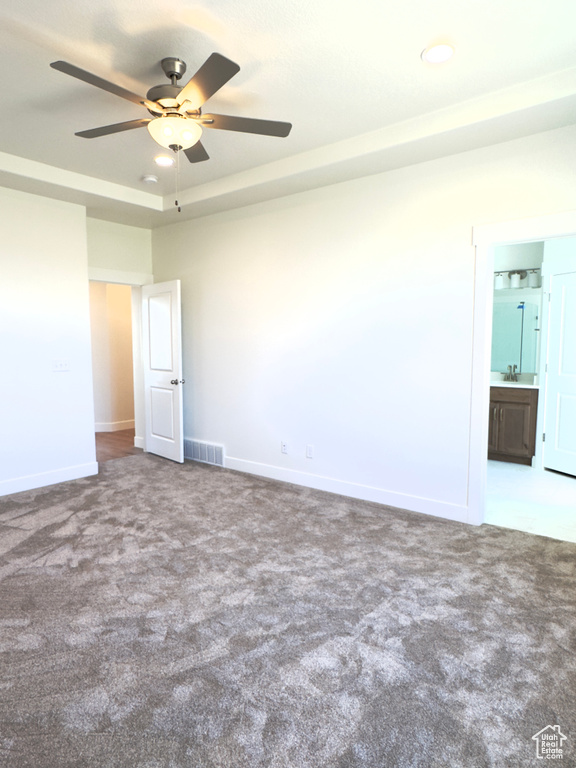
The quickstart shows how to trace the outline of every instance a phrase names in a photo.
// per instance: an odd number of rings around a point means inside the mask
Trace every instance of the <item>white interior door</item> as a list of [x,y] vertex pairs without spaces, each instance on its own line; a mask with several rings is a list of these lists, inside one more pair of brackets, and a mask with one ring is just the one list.
[[182,377],[180,280],[146,285],[142,289],[143,351],[145,403],[145,451],[179,462],[183,463],[183,436]]
[[548,331],[548,365],[546,387],[545,416],[545,442],[543,448],[543,461],[544,467],[576,476],[576,272],[553,274],[550,281],[550,307]]

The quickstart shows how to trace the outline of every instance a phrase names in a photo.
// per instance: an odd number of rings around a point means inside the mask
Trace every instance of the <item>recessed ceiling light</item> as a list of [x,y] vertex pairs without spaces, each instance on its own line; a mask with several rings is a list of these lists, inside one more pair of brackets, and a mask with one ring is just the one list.
[[422,60],[428,63],[435,64],[443,63],[449,60],[454,54],[455,50],[451,45],[445,44],[439,44],[426,49],[421,54]]
[[156,165],[164,167],[171,167],[174,163],[174,159],[171,157],[163,155],[160,155],[155,158]]

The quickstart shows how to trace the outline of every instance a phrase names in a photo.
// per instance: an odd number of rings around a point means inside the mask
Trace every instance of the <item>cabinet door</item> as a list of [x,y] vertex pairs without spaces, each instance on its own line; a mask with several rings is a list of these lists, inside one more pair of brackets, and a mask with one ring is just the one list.
[[498,451],[498,430],[499,404],[495,402],[490,402],[489,425],[488,448],[489,451]]
[[529,405],[521,403],[499,403],[498,451],[503,454],[527,457],[531,455],[530,424],[531,409]]

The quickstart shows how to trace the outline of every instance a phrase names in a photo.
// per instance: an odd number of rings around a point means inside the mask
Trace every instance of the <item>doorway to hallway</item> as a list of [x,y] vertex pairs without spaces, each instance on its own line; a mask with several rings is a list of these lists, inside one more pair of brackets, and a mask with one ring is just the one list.
[[96,433],[96,455],[98,463],[101,463],[135,454],[143,453],[143,449],[134,447],[134,443],[135,429],[128,429],[114,432],[100,432]]
[[[98,461],[108,460],[98,454],[114,458],[127,454],[125,449],[134,446],[134,370],[132,340],[132,288],[127,285],[90,281],[90,302],[96,444]],[[126,443],[131,440],[131,446]]]

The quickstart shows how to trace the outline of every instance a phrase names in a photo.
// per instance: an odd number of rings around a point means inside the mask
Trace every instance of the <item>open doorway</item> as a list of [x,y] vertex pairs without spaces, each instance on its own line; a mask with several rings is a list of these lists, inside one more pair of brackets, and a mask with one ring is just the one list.
[[[477,251],[477,268],[476,317],[478,334],[475,340],[475,359],[484,366],[484,373],[475,372],[476,399],[473,395],[473,410],[481,404],[477,418],[485,420],[483,425],[478,424],[471,443],[471,456],[477,450],[478,474],[474,474],[471,463],[471,489],[480,478],[479,498],[482,505],[484,522],[570,541],[576,541],[576,478],[545,469],[542,438],[545,428],[548,296],[544,289],[542,310],[532,331],[538,339],[533,344],[524,336],[523,341],[533,356],[535,351],[540,364],[528,366],[536,370],[523,371],[532,381],[505,382],[511,364],[513,373],[514,361],[497,364],[494,372],[492,334],[496,290],[494,286],[504,271],[508,284],[514,272],[527,272],[521,278],[528,287],[527,275],[539,266],[528,259],[525,264],[498,263],[504,249],[524,249],[524,257],[532,250],[532,258],[537,260],[538,242],[551,241],[556,245],[574,236],[576,221],[574,213],[496,225],[474,232]],[[493,435],[488,439],[488,426],[493,415],[493,403],[489,398],[493,387],[519,386],[537,388],[538,404],[534,454],[525,465],[514,461],[486,461],[486,445],[493,445]],[[518,312],[519,328],[523,318],[526,326],[531,327],[526,314],[527,298],[514,293],[518,300],[510,309],[509,315]],[[505,303],[505,294],[499,294],[498,303]],[[576,249],[574,249],[573,266],[576,272]],[[528,362],[525,354],[521,364]],[[490,380],[499,375],[500,381]],[[513,289],[508,291],[512,299]],[[520,360],[516,369],[520,372]]]
[[140,452],[135,446],[134,355],[133,350],[132,306],[133,302],[131,285],[90,281],[90,300],[96,445],[97,461],[102,462]]
[[[550,258],[544,266],[544,255],[550,251],[550,242],[537,241],[494,247],[494,287],[490,381],[491,425],[488,457],[485,522],[564,539],[573,535],[576,524],[576,478],[549,471],[550,461],[543,460],[542,440],[547,402],[557,400],[546,373],[549,341],[553,345],[561,333],[556,323],[551,325],[544,313],[549,314],[548,290],[543,290],[542,275],[550,266]],[[506,416],[510,417],[509,438],[506,444]],[[555,442],[555,434],[549,434],[550,442]],[[576,272],[576,246],[574,252],[574,268]],[[498,452],[497,436],[503,452]],[[498,413],[504,419],[498,422]]]

